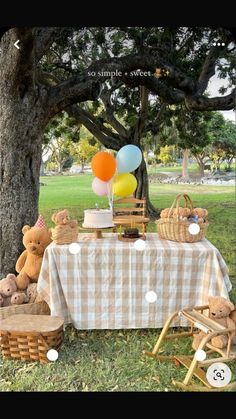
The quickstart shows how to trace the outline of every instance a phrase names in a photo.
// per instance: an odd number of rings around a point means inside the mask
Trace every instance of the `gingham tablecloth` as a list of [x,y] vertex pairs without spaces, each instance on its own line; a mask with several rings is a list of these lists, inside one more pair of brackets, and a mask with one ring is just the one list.
[[[162,327],[165,321],[170,314],[185,307],[207,304],[208,295],[220,295],[229,299],[228,292],[232,288],[228,276],[228,269],[219,251],[206,239],[197,243],[180,243],[159,239],[157,233],[147,233],[146,238],[146,248],[142,251],[137,251],[132,242],[122,242],[117,239],[117,235],[112,233],[103,234],[103,239],[93,239],[91,234],[80,234],[78,242],[79,246],[79,253],[74,255],[69,252],[69,245],[57,245],[52,243],[46,248],[38,282],[38,292],[46,301],[50,307],[52,315],[64,316],[66,324],[72,322],[77,329],[110,329],[133,328],[154,328]],[[158,299],[152,303],[148,302],[145,297],[148,291],[154,291]]]

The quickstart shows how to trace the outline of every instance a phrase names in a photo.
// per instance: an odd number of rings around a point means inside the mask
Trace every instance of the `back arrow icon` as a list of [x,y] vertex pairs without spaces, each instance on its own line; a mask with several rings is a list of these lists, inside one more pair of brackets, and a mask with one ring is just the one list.
[[20,49],[20,46],[19,48],[18,43],[20,42],[19,38],[14,44],[14,46],[18,49]]

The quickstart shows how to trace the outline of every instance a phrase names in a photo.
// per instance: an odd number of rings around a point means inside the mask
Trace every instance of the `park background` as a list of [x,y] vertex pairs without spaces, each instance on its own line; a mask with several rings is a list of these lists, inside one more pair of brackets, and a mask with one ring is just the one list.
[[[234,234],[235,200],[234,176],[235,162],[235,124],[232,112],[235,105],[235,94],[233,88],[235,81],[235,44],[230,31],[223,28],[13,28],[1,38],[0,77],[1,192],[1,231],[3,239],[1,243],[1,272],[5,274],[14,270],[15,262],[22,249],[22,225],[35,223],[39,212],[43,214],[49,227],[53,226],[51,216],[53,212],[65,208],[69,209],[71,217],[82,223],[84,209],[93,208],[97,202],[101,208],[107,206],[107,198],[96,197],[91,187],[93,178],[89,168],[91,158],[98,150],[105,149],[115,154],[123,145],[133,144],[142,148],[144,159],[135,173],[138,183],[136,197],[146,196],[151,220],[147,231],[156,231],[155,221],[162,208],[169,207],[178,193],[187,192],[191,197],[195,206],[207,208],[209,224],[207,237],[219,250],[227,263],[233,288],[229,298],[236,303],[235,287]],[[158,330],[77,331],[68,326],[58,362],[45,365],[6,361],[1,359],[0,391],[175,391],[170,379],[182,380],[186,371],[172,364],[155,362],[142,356],[142,349],[151,349],[156,341]],[[191,339],[183,343],[176,342],[171,348],[187,354],[191,349]],[[123,75],[119,78],[105,76],[105,71],[114,71],[118,66]],[[18,50],[12,46],[18,37],[23,47]],[[152,76],[146,78],[139,70],[151,71]]]

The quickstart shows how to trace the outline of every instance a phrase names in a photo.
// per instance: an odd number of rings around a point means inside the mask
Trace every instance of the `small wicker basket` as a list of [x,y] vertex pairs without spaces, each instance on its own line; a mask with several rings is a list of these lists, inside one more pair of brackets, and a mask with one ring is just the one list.
[[1,307],[0,310],[0,320],[2,320],[10,316],[17,314],[22,314],[43,315],[49,315],[50,313],[50,309],[48,305],[45,301],[42,301],[38,302],[19,305],[13,305],[5,307]]
[[77,226],[72,228],[70,226],[66,226],[60,227],[62,226],[55,226],[57,227],[51,229],[52,235],[52,239],[54,243],[59,244],[69,244],[75,242],[77,242],[78,238],[78,228]]
[[64,321],[63,317],[39,315],[30,315],[21,314],[17,315],[14,315],[0,322],[0,344],[3,356],[14,359],[38,361],[42,363],[48,363],[47,352],[51,349],[58,349],[63,341],[63,327]]
[[[182,196],[185,200],[185,207],[189,208],[191,212],[193,210],[193,206],[191,198],[186,194],[179,194],[175,199],[169,211],[167,218],[162,218],[156,221],[157,226],[157,230],[161,238],[168,240],[179,242],[186,242],[191,243],[201,241],[205,236],[209,224],[210,223],[206,222],[199,224],[200,229],[199,233],[195,234],[191,234],[189,231],[189,226],[191,222],[187,220],[185,221],[179,219],[179,206]],[[177,218],[170,218],[173,212],[174,207],[177,211]]]

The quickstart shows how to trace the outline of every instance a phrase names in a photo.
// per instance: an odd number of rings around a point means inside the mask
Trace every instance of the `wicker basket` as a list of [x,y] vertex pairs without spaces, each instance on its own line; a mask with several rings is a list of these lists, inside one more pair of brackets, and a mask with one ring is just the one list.
[[0,321],[8,317],[16,314],[20,314],[45,315],[49,315],[50,313],[50,309],[48,305],[45,301],[40,301],[40,302],[24,304],[20,305],[13,305],[5,307],[0,308]]
[[58,349],[63,341],[63,327],[64,321],[63,317],[38,315],[39,316],[21,314],[12,316],[4,320],[0,324],[0,344],[3,356],[14,359],[39,361],[46,364],[48,362],[47,353],[50,349]]
[[[205,222],[199,225],[200,229],[199,233],[193,235],[189,231],[189,225],[192,223],[188,220],[184,221],[179,219],[179,206],[181,198],[185,198],[185,207],[189,208],[192,212],[193,206],[191,198],[186,194],[179,194],[175,199],[170,209],[168,214],[168,218],[162,218],[156,221],[157,226],[157,230],[161,238],[173,241],[180,242],[187,242],[189,243],[201,241],[205,237],[207,228],[209,223]],[[177,210],[177,214],[176,218],[170,218],[174,208],[178,209]]]
[[63,228],[56,226],[57,227],[51,229],[52,235],[52,239],[54,243],[59,244],[69,244],[75,242],[77,242],[78,238],[78,228],[77,226],[72,228],[69,226],[64,226]]

